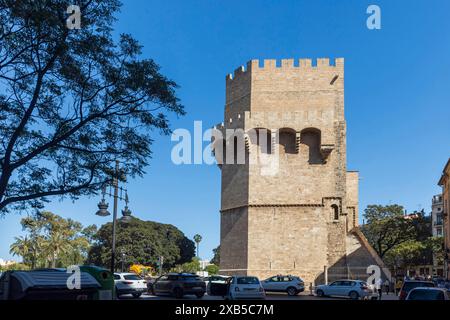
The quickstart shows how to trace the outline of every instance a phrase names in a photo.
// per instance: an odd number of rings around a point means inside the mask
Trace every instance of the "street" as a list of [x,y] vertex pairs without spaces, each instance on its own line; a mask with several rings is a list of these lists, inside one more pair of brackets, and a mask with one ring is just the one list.
[[[298,301],[303,300],[347,300],[346,298],[330,297],[322,297],[312,296],[308,293],[304,292],[296,296],[289,296],[285,294],[279,293],[281,294],[273,293],[267,294],[266,300],[294,300]],[[135,299],[130,295],[124,295],[120,297],[120,300],[178,300],[174,298],[169,296],[156,296],[147,294],[143,294],[139,299]],[[183,297],[184,300],[216,300],[224,300],[220,297],[217,297],[205,295],[202,299],[198,299],[194,296],[188,296]],[[391,293],[388,295],[382,294],[382,301],[397,301],[399,297]]]

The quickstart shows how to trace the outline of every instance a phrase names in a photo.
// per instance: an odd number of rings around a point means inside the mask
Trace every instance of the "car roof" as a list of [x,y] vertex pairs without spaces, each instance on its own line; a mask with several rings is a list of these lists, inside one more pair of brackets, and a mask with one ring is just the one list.
[[447,290],[443,288],[433,287],[417,287],[415,288],[414,288],[410,291],[419,290],[423,290],[434,291],[432,290],[437,291],[435,290],[446,292]]
[[333,281],[331,282],[341,281],[345,281],[360,282],[366,282],[361,280],[347,279],[340,279],[338,280]]
[[138,275],[135,273],[113,273],[116,275]]

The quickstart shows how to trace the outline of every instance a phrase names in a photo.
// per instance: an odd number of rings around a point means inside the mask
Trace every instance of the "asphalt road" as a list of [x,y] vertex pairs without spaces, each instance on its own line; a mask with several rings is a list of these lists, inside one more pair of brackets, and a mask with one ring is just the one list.
[[[293,297],[283,294],[269,293],[271,294],[267,294],[266,300],[346,300],[343,298],[335,298],[325,297],[321,298],[314,296],[309,295],[309,293],[302,293],[298,295]],[[175,298],[168,296],[155,296],[147,294],[143,294],[139,299],[135,299],[130,295],[125,295],[121,296],[120,300],[176,300]],[[381,300],[389,300],[393,301],[398,300],[398,297],[392,294],[387,295],[383,295]],[[205,295],[201,300],[223,300],[223,297],[217,297]],[[182,299],[187,300],[200,300],[193,296],[186,296]]]

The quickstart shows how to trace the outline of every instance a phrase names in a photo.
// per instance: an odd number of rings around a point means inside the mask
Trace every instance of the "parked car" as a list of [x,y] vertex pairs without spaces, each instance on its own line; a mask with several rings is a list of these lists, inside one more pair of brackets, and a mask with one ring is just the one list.
[[144,280],[134,273],[114,273],[114,279],[116,290],[116,296],[119,297],[125,294],[131,294],[135,298],[139,298],[147,289],[147,285],[145,280]]
[[427,300],[437,300],[441,301],[446,300],[450,300],[449,295],[446,289],[429,287],[416,287],[409,292],[405,300],[421,300],[419,301]]
[[204,281],[202,281],[200,277],[194,274],[182,273],[170,273],[160,277],[156,279],[151,288],[152,294],[157,295],[165,294],[174,296],[175,298],[180,299],[185,295],[194,295],[198,298],[202,298],[206,291],[206,285]]
[[304,281],[300,278],[295,276],[287,275],[289,276],[277,275],[279,276],[274,276],[261,282],[263,287],[266,292],[286,292],[290,296],[294,296],[301,292],[305,291],[304,285]]
[[266,297],[265,291],[261,283],[257,277],[251,276],[233,276],[226,280],[227,282],[225,286],[226,290],[225,295],[225,299],[229,300],[244,299],[265,299]]
[[412,280],[408,280],[403,283],[403,284],[399,294],[399,300],[405,300],[408,294],[412,289],[420,287],[431,287],[431,288],[435,287],[435,283],[428,281],[420,281]]
[[327,296],[348,297],[354,300],[363,299],[376,299],[378,296],[368,285],[366,282],[359,280],[339,280],[335,281],[328,285],[320,285],[316,287],[315,292],[317,296],[322,297]]
[[214,275],[212,276],[207,277],[204,279],[206,286],[206,291],[208,295],[211,295],[211,287],[216,285],[217,284],[226,284],[227,280],[229,277],[230,276]]

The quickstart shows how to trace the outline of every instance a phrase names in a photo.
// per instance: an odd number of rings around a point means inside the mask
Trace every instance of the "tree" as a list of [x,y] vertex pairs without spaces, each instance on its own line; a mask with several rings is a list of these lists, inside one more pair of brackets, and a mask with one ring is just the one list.
[[218,266],[214,264],[210,264],[205,267],[205,271],[207,271],[209,275],[215,275],[219,273],[219,268]]
[[[176,265],[191,261],[195,254],[195,246],[193,242],[185,237],[181,231],[172,225],[162,224],[150,221],[143,221],[133,217],[128,223],[118,222],[116,232],[116,251],[125,253],[125,264],[126,268],[134,264],[140,264],[157,268],[158,262],[160,256],[164,256],[164,263],[163,268],[167,270]],[[112,223],[107,223],[100,228],[94,238],[95,242],[89,252],[89,257],[88,262],[101,266],[107,266],[110,264],[112,243]],[[116,268],[120,269],[121,265],[120,260],[116,261]]]
[[2,139],[0,146],[0,215],[13,210],[41,209],[50,196],[58,196],[76,199],[81,196],[95,194],[111,176],[111,165],[116,160],[120,160],[127,176],[142,176],[151,156],[151,131],[155,129],[164,134],[171,133],[167,114],[184,115],[184,109],[175,93],[177,85],[159,72],[159,67],[152,59],[140,59],[142,46],[130,35],[123,34],[117,42],[113,41],[111,26],[121,5],[118,0],[79,0],[82,18],[82,27],[78,30],[71,30],[66,26],[67,10],[72,1],[66,0],[1,0],[0,5],[0,87],[0,135]]
[[198,234],[194,235],[194,238],[193,238],[196,244],[197,252],[197,256],[199,259],[199,245],[202,240],[202,236]]
[[171,269],[171,272],[184,273],[191,273],[195,274],[196,272],[200,271],[200,262],[198,258],[196,257],[194,257],[191,261],[183,263],[184,264],[177,265]]
[[368,223],[362,227],[362,231],[379,256],[382,258],[391,250],[395,247],[416,237],[416,232],[412,219],[406,219],[404,216],[404,207],[397,205],[390,205],[386,206],[378,205],[369,205],[365,210],[365,217]]
[[10,254],[22,257],[23,261],[23,263],[27,265],[32,265],[34,269],[34,265],[35,263],[33,260],[33,245],[32,241],[29,240],[27,236],[23,237],[19,237],[15,237],[15,241],[10,247]]
[[90,241],[84,234],[95,229],[94,225],[84,229],[80,223],[70,219],[65,219],[50,212],[42,212],[22,219],[21,222],[23,230],[27,232],[27,236],[23,237],[18,237],[14,243],[10,246],[10,253],[23,257],[23,262],[28,265],[33,269],[36,267],[52,267],[82,264],[86,260],[88,250],[90,246]]
[[211,261],[209,262],[218,266],[220,265],[220,244],[217,248],[213,249],[213,257]]

